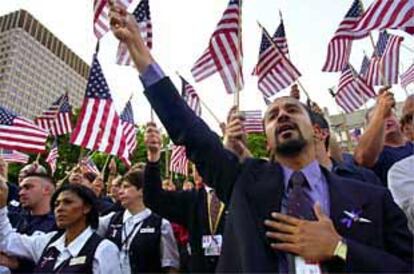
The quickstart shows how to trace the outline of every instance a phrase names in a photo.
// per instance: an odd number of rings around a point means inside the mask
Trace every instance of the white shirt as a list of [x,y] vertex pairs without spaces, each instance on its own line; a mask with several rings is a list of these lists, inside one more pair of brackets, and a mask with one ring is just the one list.
[[[0,250],[11,256],[17,256],[33,260],[36,263],[38,263],[44,250],[52,237],[57,233],[56,231],[44,234],[30,236],[17,233],[12,228],[7,215],[7,209],[5,207],[0,209]],[[117,246],[108,240],[104,239],[98,246],[94,255],[93,264],[93,274],[120,273],[119,252]],[[55,268],[61,264],[65,260],[71,256],[76,257],[88,238],[92,235],[92,229],[88,227],[66,247],[64,243],[65,234],[50,245],[54,246],[61,252],[56,261]]]
[[414,154],[401,160],[397,162],[389,169],[388,174],[388,186],[396,203],[401,207],[401,206],[405,200],[413,196],[414,196]]
[[[120,258],[122,273],[127,274],[131,273],[129,257],[128,251],[133,240],[136,234],[140,229],[144,220],[149,217],[152,213],[150,209],[146,209],[134,215],[133,215],[126,209],[123,214],[122,239],[123,242],[129,234],[132,233],[125,246],[121,249]],[[173,232],[171,224],[166,220],[162,218],[161,229],[161,241],[160,245],[161,263],[161,267],[170,267],[179,269],[179,256],[177,244]],[[110,220],[114,214],[113,212],[100,218],[99,227],[97,233],[102,236],[104,236],[109,226]]]

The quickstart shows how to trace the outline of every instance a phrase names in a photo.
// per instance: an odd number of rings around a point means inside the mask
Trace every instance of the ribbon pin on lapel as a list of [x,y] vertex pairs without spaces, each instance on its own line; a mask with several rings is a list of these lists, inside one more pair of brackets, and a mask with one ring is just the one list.
[[354,222],[365,223],[371,223],[371,220],[361,217],[359,216],[362,214],[362,210],[358,210],[348,211],[345,210],[343,213],[347,216],[343,218],[342,217],[341,222],[348,228],[350,228]]

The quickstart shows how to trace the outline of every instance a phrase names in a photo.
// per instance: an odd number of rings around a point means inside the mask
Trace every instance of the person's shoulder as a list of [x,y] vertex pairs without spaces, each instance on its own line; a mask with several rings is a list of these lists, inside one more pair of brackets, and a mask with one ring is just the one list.
[[331,180],[336,184],[340,184],[341,188],[342,188],[348,193],[352,195],[363,196],[374,196],[376,197],[385,195],[387,193],[388,189],[383,186],[376,185],[372,184],[368,184],[362,181],[357,179],[339,176],[333,173],[330,173],[329,178]]
[[[96,254],[105,253],[105,254],[110,253],[119,255],[119,249],[116,244],[111,241],[100,236],[98,237],[101,237],[101,240],[98,245],[96,250]],[[107,258],[105,255],[104,257],[107,259]],[[113,259],[111,256],[111,260]]]

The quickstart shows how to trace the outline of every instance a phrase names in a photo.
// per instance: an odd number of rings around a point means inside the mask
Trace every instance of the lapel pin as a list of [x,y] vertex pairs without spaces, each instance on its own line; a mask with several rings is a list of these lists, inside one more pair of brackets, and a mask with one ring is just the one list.
[[350,228],[354,222],[363,223],[371,223],[371,220],[364,218],[360,216],[362,214],[362,210],[358,210],[348,211],[346,209],[343,213],[347,216],[343,218],[342,217],[341,222],[348,228]]

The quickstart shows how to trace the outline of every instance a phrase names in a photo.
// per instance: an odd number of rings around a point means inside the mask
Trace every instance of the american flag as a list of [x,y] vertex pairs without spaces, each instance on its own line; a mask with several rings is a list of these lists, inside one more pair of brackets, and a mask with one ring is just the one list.
[[174,145],[172,149],[170,164],[170,170],[173,172],[184,175],[187,175],[188,163],[189,162],[186,155],[186,150],[184,146],[178,146]]
[[10,111],[0,106],[0,148],[8,149],[12,149],[22,151],[36,153],[40,153],[45,151],[45,144],[48,136],[48,132],[34,124],[33,122]]
[[126,138],[126,144],[128,148],[129,154],[132,155],[137,145],[137,131],[135,125],[133,111],[131,101],[129,100],[125,106],[124,109],[121,114],[120,118],[122,122],[123,125]]
[[322,70],[328,72],[335,72],[342,71],[347,64],[350,56],[352,45],[352,39],[342,37],[342,33],[348,30],[354,28],[363,13],[363,9],[360,0],[354,0],[354,1],[351,7],[348,11],[343,20],[340,24],[334,36],[329,43],[328,48],[327,58],[324,65]]
[[4,159],[5,162],[10,163],[20,163],[24,164],[28,162],[29,160],[29,155],[23,153],[15,150],[4,149],[0,149],[0,157]]
[[294,65],[287,58],[275,45],[270,39],[264,28],[263,30],[262,39],[260,47],[259,59],[255,69],[256,73],[259,78],[258,83],[258,87],[265,97],[270,97],[279,91],[287,87],[297,80],[301,75]]
[[55,139],[52,145],[49,153],[45,161],[48,163],[51,169],[51,173],[52,175],[55,173],[57,165],[57,161],[59,157],[58,150],[58,146],[57,139]]
[[230,0],[229,4],[210,39],[209,45],[201,57],[196,62],[191,70],[196,81],[198,82],[218,72],[223,80],[227,93],[234,93],[243,87],[242,60],[241,20],[241,0]]
[[126,165],[130,166],[128,148],[126,142],[126,137],[123,128],[121,119],[115,109],[108,85],[105,79],[99,62],[96,53],[93,59],[84,100],[76,126],[71,136],[71,143],[95,151],[99,151],[118,156]]
[[361,77],[354,72],[352,67],[349,64],[344,70],[341,75],[338,90],[335,96],[335,100],[338,105],[348,113],[356,110],[360,107],[367,101],[371,98],[377,96],[372,88],[373,87],[368,86]]
[[[280,24],[273,36],[272,39],[275,44],[282,53],[287,57],[288,57],[289,53],[287,40],[286,37],[284,25],[283,20],[281,20]],[[252,75],[257,75],[257,68],[255,67],[252,73]],[[260,43],[263,43],[263,39],[265,39],[265,37],[262,37],[262,42]]]
[[287,57],[289,54],[288,45],[283,20],[281,20],[280,24],[273,36],[273,40],[282,53]]
[[411,0],[376,0],[369,7],[354,26],[341,32],[339,36],[350,39],[361,39],[369,35],[372,30],[397,29],[402,29],[412,34],[414,10],[414,2]]
[[370,65],[370,61],[366,55],[364,54],[363,60],[361,66],[359,74],[362,78],[366,80],[367,73]]
[[91,172],[95,174],[100,174],[100,170],[99,169],[96,165],[92,158],[91,158],[87,156],[80,161],[80,165],[86,168],[86,172]]
[[262,112],[259,110],[252,110],[250,111],[242,111],[245,120],[244,121],[244,126],[246,133],[263,133],[264,131],[263,125]]
[[188,83],[184,78],[180,76],[180,78],[182,82],[182,93],[181,95],[183,98],[187,103],[191,109],[195,112],[197,116],[201,116],[201,110],[200,99],[198,95],[193,86]]
[[67,94],[61,96],[58,100],[54,102],[50,108],[43,112],[41,116],[40,116],[35,119],[35,123],[40,127],[46,130],[49,130],[52,136],[60,136],[72,132],[71,113],[72,109],[69,103],[69,99]]
[[[109,0],[94,0],[94,18],[93,23],[94,27],[94,33],[98,40],[102,38],[110,29],[109,12]],[[127,8],[132,1],[133,0],[116,0],[117,4]]]
[[399,65],[399,54],[400,48],[403,38],[399,36],[394,35],[390,35],[384,31],[381,32],[377,43],[375,52],[370,63],[367,75],[367,83],[370,85],[389,85],[398,83]]
[[[149,4],[149,0],[141,0],[138,5],[133,14],[136,20],[141,33],[142,38],[149,49],[153,48],[152,47],[152,39],[153,35]],[[128,49],[125,43],[119,43],[116,60],[116,63],[120,65],[130,65],[133,63],[131,59],[129,54]]]
[[401,76],[401,85],[403,88],[407,88],[408,85],[414,82],[414,65],[413,63]]

